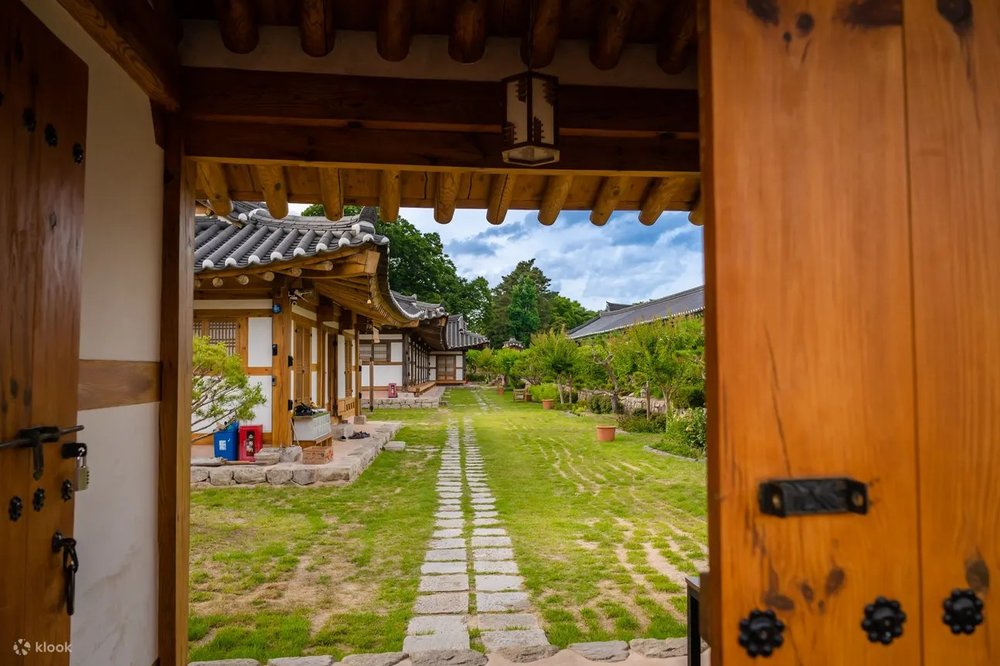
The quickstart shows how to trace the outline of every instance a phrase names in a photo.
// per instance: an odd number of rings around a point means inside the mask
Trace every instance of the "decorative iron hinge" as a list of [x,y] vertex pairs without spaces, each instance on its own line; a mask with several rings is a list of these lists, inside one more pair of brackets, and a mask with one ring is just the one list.
[[764,481],[760,484],[758,496],[761,511],[766,514],[781,517],[816,514],[849,513],[866,514],[868,510],[868,497],[866,484],[847,477],[823,477],[818,478],[782,479]]

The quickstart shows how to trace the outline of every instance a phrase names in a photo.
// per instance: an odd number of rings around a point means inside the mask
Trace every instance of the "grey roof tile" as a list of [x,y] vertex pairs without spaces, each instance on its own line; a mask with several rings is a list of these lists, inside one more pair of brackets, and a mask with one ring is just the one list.
[[446,342],[449,350],[470,349],[485,346],[488,342],[488,338],[472,331],[467,330],[463,315],[449,315],[446,327]]
[[608,303],[606,309],[599,313],[597,317],[570,331],[568,336],[573,339],[579,339],[607,333],[625,328],[643,322],[666,319],[672,317],[699,313],[704,310],[704,286],[701,286],[649,301],[630,305]]

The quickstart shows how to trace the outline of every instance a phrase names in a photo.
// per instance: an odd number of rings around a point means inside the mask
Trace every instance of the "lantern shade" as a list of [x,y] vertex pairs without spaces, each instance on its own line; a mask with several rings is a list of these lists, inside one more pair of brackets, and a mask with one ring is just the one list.
[[504,148],[502,156],[505,162],[526,166],[538,166],[559,161],[557,114],[557,98],[558,78],[528,71],[503,80],[506,98],[505,119],[503,130]]

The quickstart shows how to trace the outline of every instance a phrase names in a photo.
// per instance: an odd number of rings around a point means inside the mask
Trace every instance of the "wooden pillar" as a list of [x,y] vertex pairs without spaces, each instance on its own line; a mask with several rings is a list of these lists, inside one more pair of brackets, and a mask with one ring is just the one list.
[[292,347],[292,307],[287,283],[283,279],[280,283],[275,279],[274,303],[279,306],[281,311],[272,315],[272,343],[276,349],[276,353],[272,358],[272,374],[274,381],[271,397],[272,417],[272,445],[277,446],[284,446],[292,444],[291,414],[289,403],[291,399],[291,368],[289,363]]
[[[1000,240],[997,212],[1000,208],[1000,136],[996,124],[1000,113],[1000,89],[994,72],[1000,63],[1000,6],[993,2],[955,3],[907,2],[904,15],[912,234],[917,422],[919,446],[920,518],[925,664],[1000,664],[1000,598],[990,590],[990,572],[1000,571],[1000,486],[996,479],[1000,464],[1000,278],[997,268]],[[943,603],[954,589],[973,591],[984,603],[984,623],[971,634],[954,634],[943,621]]]
[[187,664],[188,629],[190,462],[193,289],[193,272],[195,163],[184,158],[179,117],[168,116],[165,126],[163,219],[162,224],[161,324],[160,357],[162,368],[159,422],[159,488],[158,511],[159,594],[158,601],[159,630],[158,649],[160,666],[183,666]]
[[[706,594],[713,663],[737,665],[755,663],[739,640],[740,624],[754,610],[775,612],[785,626],[783,642],[768,664],[921,664],[922,621],[940,627],[939,613],[920,613],[911,277],[902,27],[897,4],[816,0],[799,10],[787,4],[707,0],[701,3],[700,56],[703,146],[709,420],[709,506],[710,574]],[[762,513],[757,491],[765,479],[816,477],[850,477],[867,485],[871,503],[867,516],[851,513],[780,518]],[[860,626],[867,606],[881,596],[898,601],[907,615],[903,636],[886,645],[872,643]]]

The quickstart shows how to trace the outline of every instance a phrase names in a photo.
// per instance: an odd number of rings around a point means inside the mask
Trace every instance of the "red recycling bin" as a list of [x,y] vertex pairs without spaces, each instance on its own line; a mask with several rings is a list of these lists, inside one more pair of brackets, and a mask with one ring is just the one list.
[[239,460],[254,462],[256,453],[263,447],[263,425],[241,425],[239,428]]
[[397,384],[393,382],[388,383],[387,396],[389,398],[398,398],[397,388]]

